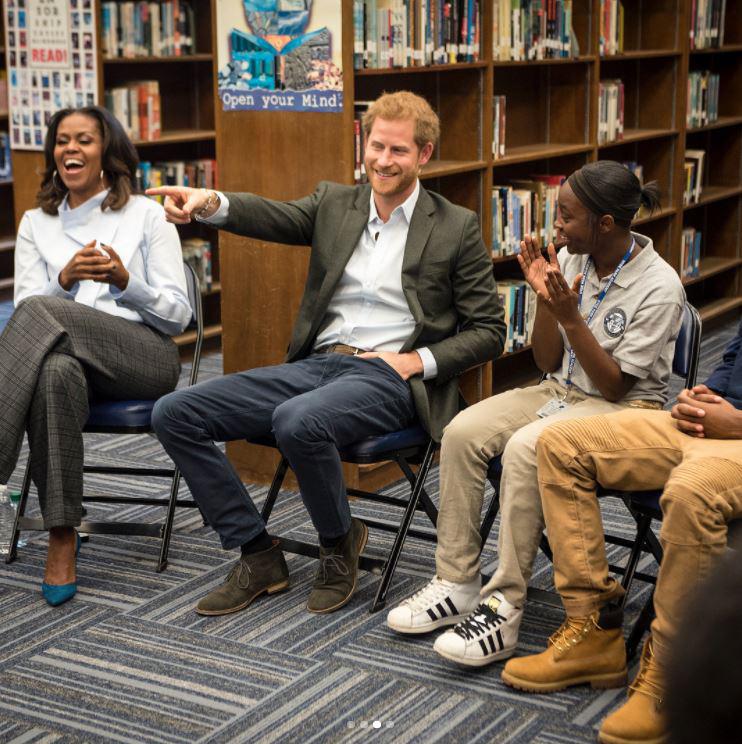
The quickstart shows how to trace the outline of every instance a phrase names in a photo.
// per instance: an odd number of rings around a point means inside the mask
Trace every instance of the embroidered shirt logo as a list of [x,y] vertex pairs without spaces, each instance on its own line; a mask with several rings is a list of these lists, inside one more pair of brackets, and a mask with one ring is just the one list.
[[612,308],[606,315],[604,319],[604,327],[605,331],[610,337],[615,338],[623,334],[625,330],[627,322],[627,317],[625,312],[619,308]]

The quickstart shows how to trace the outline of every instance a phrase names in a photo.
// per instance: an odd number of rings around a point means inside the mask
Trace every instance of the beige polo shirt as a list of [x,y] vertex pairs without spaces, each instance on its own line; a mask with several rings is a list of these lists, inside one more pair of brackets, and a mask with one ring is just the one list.
[[[685,294],[680,278],[670,265],[655,252],[650,238],[637,233],[631,233],[642,250],[624,266],[606,295],[590,325],[590,329],[602,347],[610,354],[624,372],[639,379],[623,400],[646,400],[665,404],[668,394],[667,390],[676,339],[681,325]],[[585,285],[581,308],[582,316],[587,318],[609,277],[599,280],[593,264],[590,269]],[[566,280],[571,287],[576,276],[584,270],[586,256],[570,255],[564,247],[558,254],[559,263]],[[572,383],[588,395],[601,396],[600,392],[583,370],[577,358],[573,371]],[[564,330],[559,326],[565,347],[561,369],[551,376],[563,385],[566,381],[569,363],[569,344]]]

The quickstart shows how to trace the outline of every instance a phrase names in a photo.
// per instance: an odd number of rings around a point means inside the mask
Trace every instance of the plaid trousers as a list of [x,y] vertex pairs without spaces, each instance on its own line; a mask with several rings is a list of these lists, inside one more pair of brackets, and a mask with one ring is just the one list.
[[173,390],[178,382],[180,366],[177,348],[171,339],[150,326],[111,315],[66,299],[44,296],[32,296],[20,302],[0,338],[0,483],[6,484],[16,465],[25,429],[29,436],[31,476],[36,485],[46,528],[80,525],[81,518],[83,450],[82,431],[88,417],[90,399],[156,399]]

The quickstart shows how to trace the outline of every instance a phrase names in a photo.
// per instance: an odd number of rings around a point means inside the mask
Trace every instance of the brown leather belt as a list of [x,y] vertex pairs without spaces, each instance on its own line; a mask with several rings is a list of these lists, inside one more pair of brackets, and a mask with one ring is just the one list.
[[366,350],[344,344],[335,344],[315,350],[314,354],[334,353],[357,356],[358,355],[366,352]]

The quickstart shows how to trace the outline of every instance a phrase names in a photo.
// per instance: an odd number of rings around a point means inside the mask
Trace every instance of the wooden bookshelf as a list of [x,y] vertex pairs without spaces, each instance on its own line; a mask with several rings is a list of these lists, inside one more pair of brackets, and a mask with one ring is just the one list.
[[[344,112],[336,114],[296,114],[276,112],[215,112],[216,146],[222,189],[248,191],[287,200],[308,194],[322,178],[352,184],[354,159],[353,102],[373,99],[383,92],[406,89],[425,96],[441,117],[441,140],[433,159],[422,172],[425,186],[478,212],[486,245],[492,245],[491,187],[536,174],[567,174],[584,164],[602,158],[641,163],[646,181],[657,180],[663,193],[661,209],[634,221],[637,228],[652,238],[659,253],[679,271],[682,228],[690,224],[707,232],[699,276],[685,281],[689,299],[701,309],[705,321],[732,317],[739,312],[742,227],[742,97],[737,95],[742,77],[742,9],[737,2],[727,2],[726,44],[720,49],[690,52],[688,31],[692,0],[625,0],[624,53],[599,57],[599,0],[574,0],[573,25],[581,56],[573,58],[524,61],[492,60],[492,0],[482,0],[481,53],[477,63],[353,71],[352,3],[343,3],[343,68],[346,82]],[[246,240],[225,234],[221,238],[225,372],[279,362],[283,358],[306,275],[309,250]],[[693,130],[686,127],[686,81],[689,70],[718,69],[721,79],[719,120]],[[619,77],[625,84],[625,124],[623,140],[598,146],[598,81]],[[497,359],[489,370],[492,392],[539,380],[531,349],[527,347]],[[683,207],[683,160],[686,147],[707,149],[704,187],[699,204]],[[272,475],[272,453],[236,442],[227,448],[231,458],[249,478],[264,480]],[[492,95],[507,95],[506,156],[492,159]],[[493,270],[497,279],[518,278],[521,274],[515,256],[494,257]],[[357,485],[365,476],[355,468],[346,470],[349,485]]]

